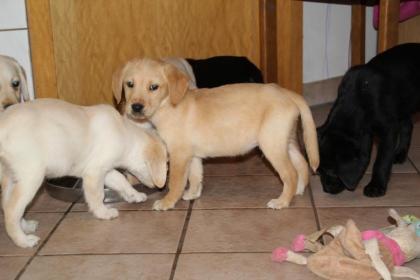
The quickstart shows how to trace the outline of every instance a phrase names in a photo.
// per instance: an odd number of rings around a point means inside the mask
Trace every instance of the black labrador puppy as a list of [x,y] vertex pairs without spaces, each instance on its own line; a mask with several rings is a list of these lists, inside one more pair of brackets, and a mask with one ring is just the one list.
[[263,83],[263,77],[261,72],[247,57],[233,56],[216,56],[204,59],[193,59],[187,58],[186,60],[191,66],[195,76],[196,82],[198,88],[211,88],[234,83]]
[[420,109],[420,44],[410,43],[397,46],[377,55],[366,64],[353,67],[347,71],[338,89],[338,96],[324,124],[318,128],[318,134],[320,149],[320,164],[319,171],[324,192],[336,194],[346,189],[353,192],[362,177],[370,161],[373,138],[378,139],[378,149],[371,180],[364,189],[364,195],[371,197],[376,197],[385,195],[393,163],[403,163],[407,157],[413,126],[411,116]]

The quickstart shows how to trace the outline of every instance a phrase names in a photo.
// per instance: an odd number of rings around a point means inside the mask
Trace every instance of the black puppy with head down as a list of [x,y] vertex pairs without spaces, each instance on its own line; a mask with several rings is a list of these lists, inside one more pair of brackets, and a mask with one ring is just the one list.
[[413,126],[411,116],[420,109],[420,44],[412,43],[397,46],[378,55],[364,65],[352,67],[345,75],[339,87],[338,96],[324,124],[318,128],[318,134],[321,160],[319,170],[324,191],[330,193],[335,194],[347,189],[353,191],[362,177],[369,163],[372,146],[373,138],[378,138],[378,149],[371,180],[364,190],[364,195],[372,197],[383,196],[386,191],[393,163],[402,163],[406,159],[410,143]]

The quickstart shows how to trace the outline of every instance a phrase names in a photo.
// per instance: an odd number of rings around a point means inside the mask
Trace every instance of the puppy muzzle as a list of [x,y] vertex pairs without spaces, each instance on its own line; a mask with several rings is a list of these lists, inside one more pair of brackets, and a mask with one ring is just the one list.
[[145,113],[144,106],[143,104],[139,103],[134,103],[130,105],[132,106],[127,107],[129,108],[129,111],[127,115],[129,116],[129,118],[135,121],[146,121],[148,118]]

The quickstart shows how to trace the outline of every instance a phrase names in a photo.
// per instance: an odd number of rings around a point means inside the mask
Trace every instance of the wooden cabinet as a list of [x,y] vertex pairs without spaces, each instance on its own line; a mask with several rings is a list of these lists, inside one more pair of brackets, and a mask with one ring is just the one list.
[[[218,55],[245,55],[257,65],[275,72],[275,67],[266,65],[275,62],[267,54],[275,52],[275,40],[271,37],[271,44],[267,43],[269,37],[263,34],[273,34],[272,26],[275,24],[274,1],[244,0],[27,0],[30,39],[36,92],[37,97],[56,97],[78,104],[87,105],[101,103],[112,103],[111,80],[113,71],[129,59],[137,57],[161,57],[174,56],[200,58]],[[276,73],[267,73],[272,77]]]
[[417,16],[412,18],[406,21],[399,24],[399,38],[398,43],[416,42],[420,43],[420,15]]

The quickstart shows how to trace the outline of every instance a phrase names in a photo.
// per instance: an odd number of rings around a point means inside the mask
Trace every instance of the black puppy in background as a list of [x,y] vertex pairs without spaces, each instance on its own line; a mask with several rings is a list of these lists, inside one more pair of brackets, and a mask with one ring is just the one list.
[[410,43],[397,46],[378,55],[364,65],[353,67],[347,71],[338,89],[338,96],[324,124],[318,128],[318,134],[320,149],[320,166],[318,170],[321,177],[321,181],[325,192],[335,194],[347,189],[353,192],[362,177],[370,161],[373,138],[378,138],[378,149],[371,180],[364,189],[364,195],[371,197],[376,197],[385,195],[393,163],[402,163],[406,159],[410,143],[413,126],[411,116],[420,109],[420,44]]
[[261,71],[246,57],[232,56],[216,56],[204,59],[193,59],[187,58],[186,60],[191,66],[195,76],[197,88],[211,88],[234,83],[263,83],[263,79]]

